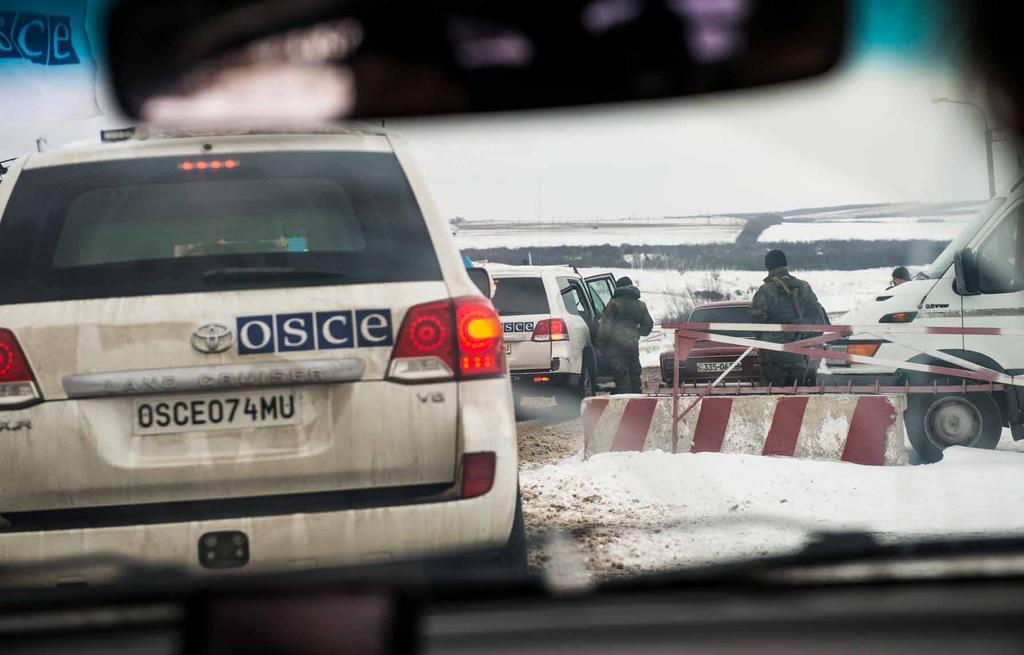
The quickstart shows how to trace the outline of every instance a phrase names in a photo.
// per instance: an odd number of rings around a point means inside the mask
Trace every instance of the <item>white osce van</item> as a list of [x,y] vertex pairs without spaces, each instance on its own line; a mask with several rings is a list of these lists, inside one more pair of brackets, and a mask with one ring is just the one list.
[[386,133],[337,130],[323,133],[119,134],[116,139],[31,155],[12,163],[0,182],[0,558],[9,564],[106,555],[194,569],[314,567],[409,560],[470,551],[525,563],[523,529],[517,498],[517,456],[514,414],[499,318],[468,277],[448,231],[400,146]]
[[[1024,328],[1024,180],[1018,181],[1006,196],[994,198],[968,227],[926,268],[911,281],[885,291],[847,314],[840,322],[849,324],[906,323],[917,326]],[[1014,439],[1024,439],[1024,387],[1007,387],[1005,392],[955,394],[911,394],[905,416],[907,431],[916,451],[926,462],[939,459],[944,448],[954,445],[994,448],[1004,427],[1010,427]],[[935,349],[1011,375],[1024,374],[1024,349],[1019,336],[916,334],[899,338],[913,348],[872,336],[854,335],[838,347],[844,348],[857,343],[857,352],[890,359],[951,366],[921,352]],[[932,375],[863,364],[849,365],[828,361],[819,372],[829,384],[863,383],[902,384],[931,384],[944,381]],[[959,385],[962,379],[952,378],[946,382]]]
[[581,400],[594,394],[598,384],[611,381],[594,344],[599,318],[615,290],[615,279],[611,272],[585,277],[570,266],[527,266],[487,265],[495,287],[493,301],[503,324],[505,344],[516,402],[526,397],[554,397],[559,405],[571,412],[579,412]]

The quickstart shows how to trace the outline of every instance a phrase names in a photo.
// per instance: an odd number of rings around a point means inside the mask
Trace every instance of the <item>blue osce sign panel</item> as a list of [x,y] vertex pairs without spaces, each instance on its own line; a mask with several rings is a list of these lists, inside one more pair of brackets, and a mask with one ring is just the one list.
[[72,21],[70,16],[34,12],[0,11],[0,59],[22,59],[37,64],[50,66],[78,64],[80,59],[75,49],[72,36]]
[[235,318],[238,337],[238,353],[242,355],[297,351],[349,348],[386,347],[393,345],[391,309],[367,309],[363,310],[352,310],[245,316]]

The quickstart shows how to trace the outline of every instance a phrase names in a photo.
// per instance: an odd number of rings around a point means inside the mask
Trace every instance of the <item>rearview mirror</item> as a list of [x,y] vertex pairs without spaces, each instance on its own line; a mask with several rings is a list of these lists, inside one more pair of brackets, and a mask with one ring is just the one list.
[[585,0],[525,0],[499,3],[470,0],[218,0],[124,0],[109,14],[107,46],[114,90],[125,112],[131,117],[166,122],[344,119],[544,108],[672,97],[750,87],[805,78],[830,70],[843,52],[847,18],[846,0]]
[[485,297],[490,298],[494,295],[492,294],[493,287],[491,277],[489,273],[485,268],[476,267],[466,269],[468,275],[473,282]]
[[977,295],[981,292],[979,288],[978,269],[976,259],[974,252],[969,249],[964,249],[954,255],[955,287],[955,291],[960,295]]

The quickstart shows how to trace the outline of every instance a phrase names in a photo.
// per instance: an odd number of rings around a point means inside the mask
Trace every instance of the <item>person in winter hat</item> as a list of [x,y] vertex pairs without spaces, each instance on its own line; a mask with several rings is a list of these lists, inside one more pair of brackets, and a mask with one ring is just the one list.
[[[804,324],[820,324],[824,311],[809,284],[791,275],[788,270],[788,263],[785,253],[780,250],[770,250],[765,257],[765,264],[768,274],[753,298],[748,314],[751,323]],[[807,358],[802,355],[758,349],[761,383],[779,386],[805,383],[807,379]],[[782,332],[768,332],[759,334],[758,339],[778,343],[787,343],[801,339],[800,333]]]
[[600,319],[598,330],[598,344],[615,380],[616,393],[641,393],[641,367],[639,357],[639,341],[641,337],[649,335],[653,328],[653,321],[645,303],[640,300],[641,295],[639,290],[628,277],[623,277],[616,281],[616,287],[612,299],[608,302]]

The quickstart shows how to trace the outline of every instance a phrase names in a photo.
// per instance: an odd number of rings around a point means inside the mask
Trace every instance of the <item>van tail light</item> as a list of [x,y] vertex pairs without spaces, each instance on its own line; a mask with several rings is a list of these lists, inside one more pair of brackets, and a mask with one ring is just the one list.
[[462,469],[461,498],[466,499],[481,496],[490,491],[493,486],[496,467],[496,456],[494,452],[465,453],[462,458]]
[[567,326],[564,320],[560,319],[543,319],[536,323],[532,338],[533,341],[545,342],[550,341],[569,341],[569,334]]
[[501,323],[490,302],[480,297],[465,297],[452,300],[438,301],[415,306],[409,309],[401,325],[392,354],[389,378],[404,382],[424,382],[451,379],[471,379],[500,376],[505,373],[505,355]]
[[461,378],[472,378],[501,376],[505,369],[505,355],[502,324],[491,303],[487,300],[470,297],[455,299],[456,313],[456,330],[459,361],[459,373]]
[[15,336],[10,330],[0,328],[0,408],[11,408],[25,406],[39,401],[40,397],[33,373]]

